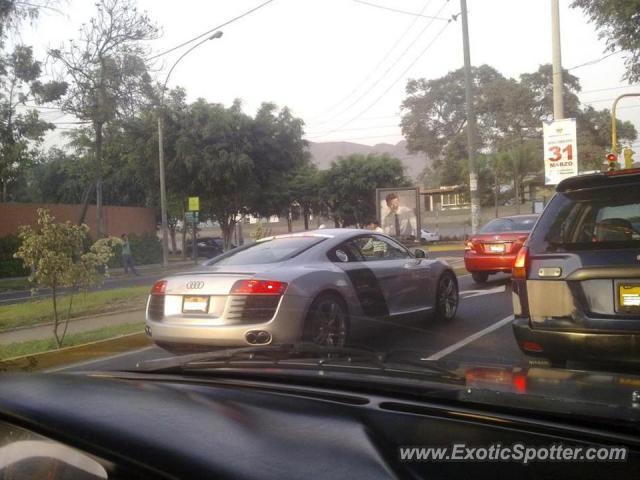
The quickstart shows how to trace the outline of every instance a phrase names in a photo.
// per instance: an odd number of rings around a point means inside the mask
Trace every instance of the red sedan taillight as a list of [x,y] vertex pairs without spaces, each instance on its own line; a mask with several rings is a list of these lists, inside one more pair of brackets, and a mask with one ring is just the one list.
[[475,246],[473,242],[474,241],[467,241],[465,245],[465,251],[476,251]]
[[287,283],[277,281],[263,280],[238,280],[233,286],[230,292],[231,295],[283,295],[287,287]]

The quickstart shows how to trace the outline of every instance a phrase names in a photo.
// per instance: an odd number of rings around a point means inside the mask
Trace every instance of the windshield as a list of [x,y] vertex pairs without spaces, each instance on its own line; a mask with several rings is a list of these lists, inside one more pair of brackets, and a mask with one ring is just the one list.
[[532,217],[522,217],[500,218],[492,220],[480,229],[480,233],[492,233],[517,232],[527,232],[531,230],[537,219],[537,217],[530,216]]
[[530,244],[533,251],[558,250],[579,250],[636,249],[640,247],[640,193],[634,188],[618,187],[614,189],[596,189],[580,192],[558,194],[545,213],[542,221],[544,225],[531,238]]
[[[199,358],[198,375],[218,375],[261,359],[262,373],[292,383],[308,377],[338,389],[334,374],[347,375],[353,389],[378,386],[391,378],[421,395],[436,395],[439,374],[461,404],[473,403],[476,390],[506,393],[490,400],[520,408],[510,395],[539,399],[540,415],[554,402],[566,402],[569,417],[573,407],[597,404],[595,416],[628,420],[633,391],[640,390],[640,172],[640,49],[638,0],[559,1],[559,15],[550,15],[555,1],[297,0],[0,0],[0,372],[134,371],[148,360],[174,359],[177,375],[193,367],[175,359],[184,354],[217,352],[215,361]],[[608,390],[598,385],[598,378],[609,378]],[[563,35],[551,35],[557,19]],[[220,353],[240,347],[242,355]]]
[[206,264],[218,266],[229,265],[266,264],[280,262],[293,257],[323,240],[322,238],[314,237],[298,237],[294,238],[280,238],[258,242],[247,247],[231,253],[219,259],[214,259]]

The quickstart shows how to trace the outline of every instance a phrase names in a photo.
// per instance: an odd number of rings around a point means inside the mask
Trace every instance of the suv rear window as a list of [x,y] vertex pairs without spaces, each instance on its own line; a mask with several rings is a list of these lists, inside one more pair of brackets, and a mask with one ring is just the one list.
[[532,229],[537,219],[537,216],[529,216],[525,217],[512,218],[512,217],[499,218],[492,220],[480,229],[479,233],[489,233],[518,232],[527,232]]
[[529,246],[534,253],[539,252],[635,248],[640,247],[640,187],[624,187],[616,186],[557,194],[546,208],[538,225],[529,240]]
[[323,238],[309,236],[301,237],[288,237],[262,241],[258,242],[232,252],[226,256],[215,258],[206,265],[238,265],[261,264],[277,263],[291,258],[325,239]]

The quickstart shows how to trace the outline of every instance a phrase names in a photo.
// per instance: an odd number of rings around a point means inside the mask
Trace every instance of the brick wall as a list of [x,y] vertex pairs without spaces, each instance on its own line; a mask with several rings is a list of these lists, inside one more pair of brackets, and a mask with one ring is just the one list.
[[[82,206],[70,204],[42,204],[20,203],[0,203],[0,238],[17,232],[20,225],[35,225],[37,218],[37,208],[47,208],[59,222],[71,221],[75,224],[78,220]],[[155,214],[153,208],[135,207],[105,206],[103,210],[105,229],[108,235],[119,236],[123,233],[132,233],[139,234],[156,232]],[[85,222],[90,228],[91,235],[95,237],[96,217],[96,209],[94,205],[90,205],[87,211]]]

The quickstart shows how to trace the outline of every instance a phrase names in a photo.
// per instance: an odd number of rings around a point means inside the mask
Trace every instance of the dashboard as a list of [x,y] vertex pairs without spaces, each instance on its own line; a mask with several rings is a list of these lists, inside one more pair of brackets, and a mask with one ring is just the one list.
[[[640,478],[640,439],[634,434],[567,421],[548,421],[457,404],[446,391],[440,401],[424,399],[299,383],[213,375],[113,373],[5,374],[0,382],[0,479],[211,478],[311,478],[315,479],[440,478],[476,477],[507,478]],[[400,447],[419,446],[514,444],[519,442],[528,445],[557,444],[591,446],[625,445],[629,454],[625,462],[580,463],[536,462],[526,465],[517,462],[403,461],[399,453]]]

